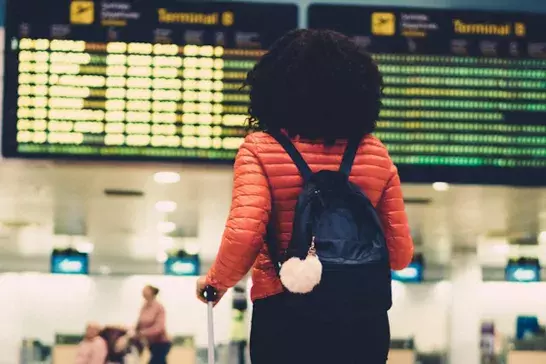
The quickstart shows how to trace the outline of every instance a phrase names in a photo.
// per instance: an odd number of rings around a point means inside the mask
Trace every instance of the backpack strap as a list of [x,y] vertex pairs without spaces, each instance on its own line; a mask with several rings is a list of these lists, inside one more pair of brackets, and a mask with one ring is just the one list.
[[[277,223],[273,197],[273,188],[268,180],[271,196],[271,211],[266,229],[265,242],[267,246],[269,255],[277,276],[279,276],[283,258],[280,249],[276,231]],[[313,173],[307,163],[288,137],[280,131],[270,131],[269,133],[283,148],[291,158],[298,169],[303,179],[307,180],[311,177]]]
[[279,131],[272,131],[267,132],[276,139],[276,140],[284,149],[291,158],[297,167],[302,177],[306,181],[314,174],[302,156],[291,141],[286,135]]
[[276,213],[275,205],[273,195],[273,190],[268,178],[268,182],[271,198],[271,210],[269,215],[269,219],[268,223],[266,227],[266,233],[264,239],[264,241],[267,247],[270,259],[274,267],[276,273],[279,278],[282,261],[282,258],[276,231],[277,224]]
[[276,231],[276,213],[273,207],[273,200],[271,200],[272,209],[269,217],[269,221],[266,227],[266,231],[265,242],[268,249],[269,256],[272,263],[276,272],[277,276],[280,276],[280,272],[282,260],[279,245],[277,238]]
[[342,160],[339,170],[339,172],[343,173],[348,178],[351,172],[352,167],[359,147],[363,137],[357,137],[349,139],[349,140],[345,151]]

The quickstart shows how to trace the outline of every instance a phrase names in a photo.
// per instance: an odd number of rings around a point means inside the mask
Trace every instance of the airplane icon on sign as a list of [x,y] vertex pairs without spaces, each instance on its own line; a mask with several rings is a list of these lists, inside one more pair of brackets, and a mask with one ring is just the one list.
[[82,1],[78,0],[72,2],[70,8],[70,22],[73,24],[92,24],[94,21],[94,3],[91,1]]
[[372,34],[382,36],[393,36],[396,31],[396,16],[392,13],[381,13],[377,12],[372,14]]

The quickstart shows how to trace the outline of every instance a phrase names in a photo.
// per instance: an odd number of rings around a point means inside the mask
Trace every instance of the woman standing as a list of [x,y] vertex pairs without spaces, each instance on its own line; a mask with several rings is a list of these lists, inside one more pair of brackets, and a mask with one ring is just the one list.
[[[204,288],[209,285],[217,290],[219,299],[252,269],[252,299],[254,304],[250,345],[253,364],[332,364],[386,364],[390,342],[389,322],[387,312],[390,307],[390,285],[389,268],[400,271],[410,263],[413,253],[413,244],[409,229],[398,171],[381,141],[373,135],[381,106],[382,77],[371,56],[346,36],[331,31],[313,30],[295,30],[276,42],[248,74],[246,84],[250,92],[249,122],[254,132],[247,136],[239,150],[234,167],[233,202],[218,255],[208,274],[197,281],[197,295],[202,301]],[[287,293],[278,277],[271,251],[280,256],[290,246],[292,237],[294,222],[296,206],[305,181],[299,168],[309,175],[323,170],[318,179],[336,172],[337,180],[330,179],[332,187],[348,181],[366,195],[384,232],[380,240],[374,236],[358,249],[382,249],[376,258],[384,272],[380,280],[374,280],[357,270],[338,285],[323,283],[332,291],[325,301],[313,301],[314,307],[300,307],[297,296]],[[344,233],[359,214],[336,220],[337,226],[326,219],[324,225],[308,224],[305,228]],[[321,197],[334,194],[328,184],[324,190],[314,189],[316,196],[306,200],[335,210],[336,204],[327,204]],[[313,235],[308,253],[315,277],[317,272],[316,253],[327,240],[317,241],[317,251]],[[354,295],[363,285],[382,295]],[[278,250],[270,250],[263,240],[266,235],[271,235],[269,242],[278,241]],[[293,274],[292,278],[310,280],[311,275]],[[323,221],[321,216],[312,215],[307,221]],[[344,250],[350,263],[351,254],[359,250]],[[339,271],[330,270],[327,277],[335,277]],[[333,247],[340,240],[330,240]],[[333,305],[339,310],[326,310]],[[271,217],[273,223],[266,234]],[[340,214],[350,210],[336,210]]]
[[159,289],[151,285],[147,285],[142,292],[145,302],[141,310],[136,329],[138,336],[147,342],[151,356],[149,364],[167,364],[166,359],[171,347],[171,343],[166,333],[165,314],[165,310],[163,306],[157,299]]

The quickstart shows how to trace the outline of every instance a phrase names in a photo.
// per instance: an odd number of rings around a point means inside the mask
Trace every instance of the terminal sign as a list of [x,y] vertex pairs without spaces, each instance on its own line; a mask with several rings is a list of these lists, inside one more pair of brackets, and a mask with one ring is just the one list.
[[376,134],[386,145],[405,182],[444,182],[481,184],[546,185],[546,34],[545,30],[546,15],[535,14],[362,6],[330,5],[310,5],[308,19],[311,28],[333,29],[349,35],[375,58],[383,75],[385,85],[383,104]]
[[185,160],[232,162],[244,136],[249,97],[247,91],[241,88],[247,73],[277,38],[297,26],[297,9],[295,5],[282,5],[204,2],[184,2],[173,0],[145,0],[136,2],[73,0],[18,0],[8,2],[6,31],[5,92],[2,153],[7,157],[180,161]]

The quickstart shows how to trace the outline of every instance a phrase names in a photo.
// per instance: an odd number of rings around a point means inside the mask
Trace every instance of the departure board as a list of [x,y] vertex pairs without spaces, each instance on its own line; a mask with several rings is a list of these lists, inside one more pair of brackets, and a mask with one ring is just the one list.
[[325,5],[311,5],[308,17],[310,27],[332,29],[347,34],[374,56],[383,74],[385,85],[383,106],[376,134],[387,146],[405,182],[431,182],[438,181],[487,184],[546,185],[546,15],[428,9]]
[[246,74],[275,39],[297,26],[298,14],[296,5],[168,1],[164,0],[119,1],[59,0],[9,0],[7,10],[3,142],[3,154],[8,157],[137,160],[186,160],[232,162],[245,134],[244,125],[248,107],[248,93],[241,89]]

